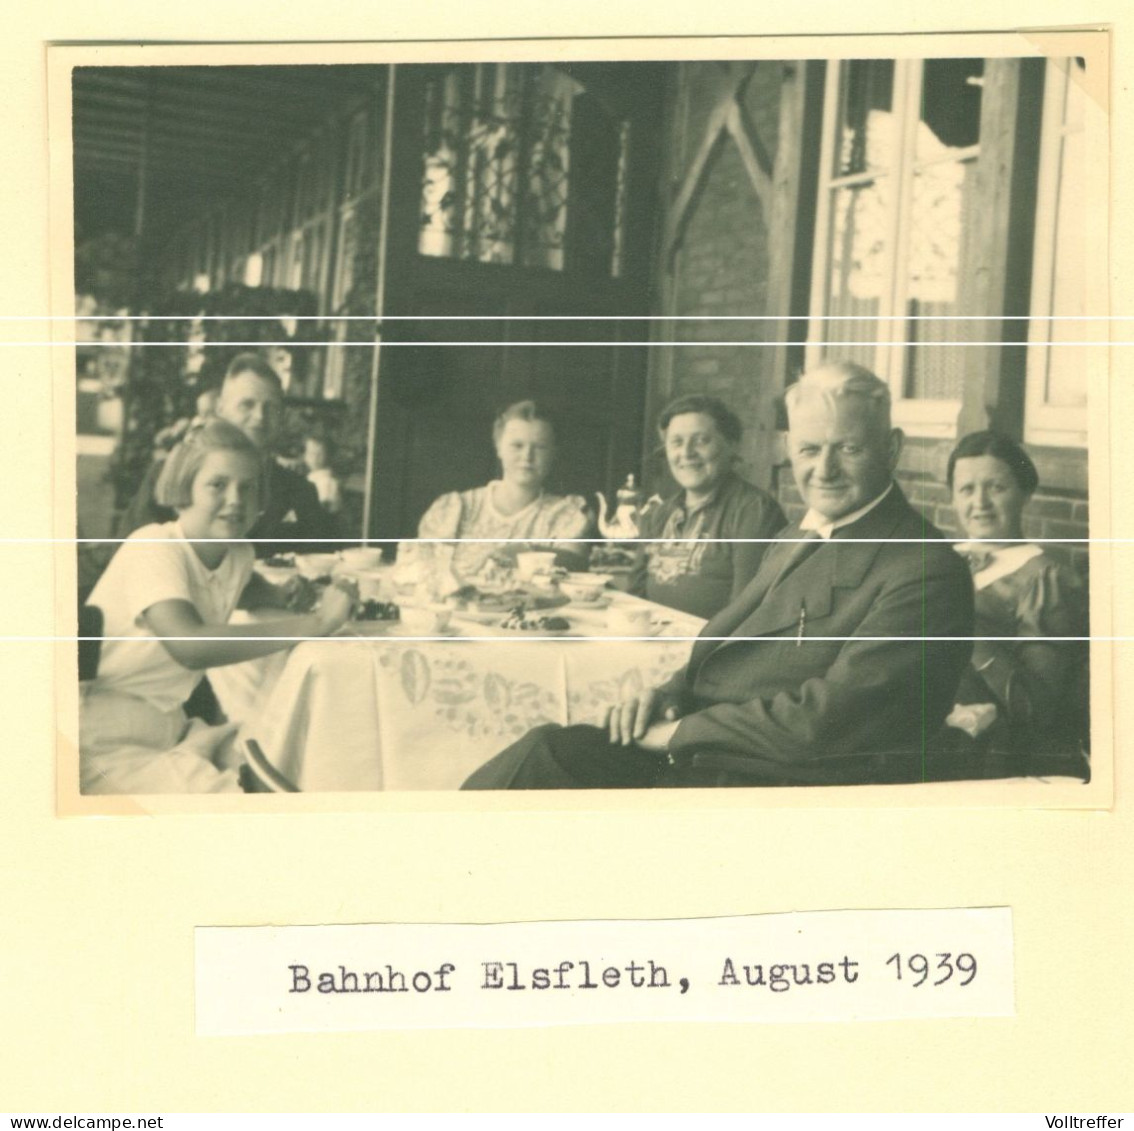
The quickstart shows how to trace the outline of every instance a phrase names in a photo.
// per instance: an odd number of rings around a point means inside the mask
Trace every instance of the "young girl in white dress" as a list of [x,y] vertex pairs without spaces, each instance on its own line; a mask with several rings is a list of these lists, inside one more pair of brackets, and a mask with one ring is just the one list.
[[87,793],[239,792],[240,786],[230,741],[236,726],[212,727],[188,721],[182,707],[206,669],[253,659],[290,647],[296,638],[333,634],[350,616],[356,595],[348,582],[337,583],[325,592],[319,611],[242,626],[226,623],[244,594],[246,603],[285,605],[289,596],[253,573],[253,546],[244,539],[265,501],[266,467],[258,450],[239,428],[218,419],[193,428],[167,459],[157,485],[157,501],[178,511],[177,521],[138,528],[120,547],[88,600],[103,612],[103,640],[96,678],[82,687],[80,723],[81,791]]

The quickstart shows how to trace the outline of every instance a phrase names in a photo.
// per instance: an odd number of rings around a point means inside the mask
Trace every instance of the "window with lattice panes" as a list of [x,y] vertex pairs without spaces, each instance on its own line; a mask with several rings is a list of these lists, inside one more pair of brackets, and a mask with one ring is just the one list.
[[481,63],[440,69],[426,82],[424,112],[424,171],[421,194],[418,250],[421,255],[557,270],[599,271],[609,277],[621,271],[626,156],[630,137],[624,123],[588,93],[581,82],[550,64]]
[[856,361],[874,371],[892,387],[896,420],[914,434],[947,436],[953,434],[963,391],[965,350],[943,344],[957,339],[964,308],[966,231],[975,206],[976,169],[980,153],[981,101],[984,61],[979,59],[853,60],[830,64],[825,99],[807,361],[810,366],[824,358]]

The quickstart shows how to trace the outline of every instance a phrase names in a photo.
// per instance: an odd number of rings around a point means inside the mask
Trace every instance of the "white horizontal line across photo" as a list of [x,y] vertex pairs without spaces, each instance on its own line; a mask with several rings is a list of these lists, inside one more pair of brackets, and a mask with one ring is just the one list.
[[280,321],[282,317],[289,321],[344,322],[348,321],[383,322],[411,321],[416,323],[445,322],[537,321],[542,322],[575,321],[601,322],[605,321],[692,322],[762,321],[875,322],[899,321],[930,322],[958,322],[1067,321],[1084,323],[1120,321],[1134,321],[1134,315],[1011,315],[880,315],[867,320],[860,315],[760,315],[756,314],[702,315],[581,314],[499,315],[488,314],[356,315],[333,314],[321,315],[216,315],[116,314],[96,315],[0,314],[0,321],[28,322],[41,321],[86,322],[131,322]]
[[[764,340],[680,341],[547,341],[535,340],[403,341],[386,339],[382,343],[384,348],[599,348],[645,349],[650,348],[701,348],[716,347],[739,348],[782,348],[799,346],[797,341]],[[999,340],[952,341],[890,341],[836,340],[825,343],[829,347],[862,347],[902,349],[914,347],[935,349],[981,347],[1013,348],[1015,344]],[[325,341],[282,339],[278,341],[251,340],[225,343],[232,347],[245,347],[250,349],[311,347],[328,348],[373,348],[374,341],[341,341],[330,344]],[[121,341],[53,341],[0,341],[0,346],[27,348],[51,347],[122,350]],[[1035,345],[1070,347],[1102,346],[1119,347],[1134,345],[1134,341],[1117,341],[1101,338],[1096,340],[1038,340]],[[131,343],[131,348],[185,348],[185,343],[178,341],[138,341]]]

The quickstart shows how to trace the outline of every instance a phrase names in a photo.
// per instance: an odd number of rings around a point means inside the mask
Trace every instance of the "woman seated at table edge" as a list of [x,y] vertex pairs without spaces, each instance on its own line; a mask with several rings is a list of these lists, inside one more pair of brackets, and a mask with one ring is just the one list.
[[679,397],[664,408],[659,416],[658,429],[672,476],[682,489],[667,500],[648,503],[640,519],[640,538],[657,540],[640,544],[629,590],[654,602],[707,619],[729,603],[754,576],[769,543],[714,541],[705,539],[770,539],[787,524],[779,504],[768,493],[742,479],[735,470],[743,427],[735,413],[716,397],[695,394]]
[[435,577],[448,572],[458,584],[469,584],[490,558],[515,558],[517,553],[532,549],[554,550],[557,565],[572,570],[585,570],[589,554],[589,543],[568,541],[587,538],[593,531],[593,520],[581,495],[558,496],[544,491],[556,454],[555,425],[544,408],[531,399],[511,404],[496,417],[492,438],[501,467],[501,477],[483,486],[441,495],[428,509],[419,523],[418,536],[422,539],[481,539],[450,544],[409,542],[399,545],[398,568],[417,562],[433,562]]
[[[958,692],[958,704],[995,704],[996,720],[980,738],[993,756],[1002,755],[1011,760],[1010,773],[1056,772],[1037,761],[1044,756],[1067,758],[1077,772],[1085,773],[1082,751],[1085,739],[1087,648],[1085,642],[1042,639],[1046,637],[1085,637],[1089,629],[1085,586],[1073,569],[1058,562],[1039,545],[1022,541],[1022,514],[1039,483],[1038,471],[1027,453],[1013,440],[989,430],[965,435],[949,457],[947,475],[956,517],[965,536],[972,540],[956,547],[969,561],[975,588],[975,640],[971,663]],[[1019,640],[979,639],[983,637],[1015,637]]]

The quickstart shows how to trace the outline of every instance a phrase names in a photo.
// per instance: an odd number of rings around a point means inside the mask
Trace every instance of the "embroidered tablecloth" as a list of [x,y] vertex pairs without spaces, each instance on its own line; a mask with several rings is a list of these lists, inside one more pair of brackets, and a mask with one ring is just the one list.
[[[575,636],[549,639],[491,638],[499,631],[456,620],[457,635],[447,639],[413,640],[379,625],[367,626],[367,637],[301,642],[261,686],[246,716],[245,733],[256,738],[270,761],[304,791],[449,790],[458,788],[470,773],[531,728],[546,723],[600,723],[608,707],[631,693],[662,682],[685,663],[691,644],[703,621],[650,605],[660,630],[653,639],[605,639],[601,618],[574,620]],[[622,604],[647,604],[633,597],[617,595]]]

